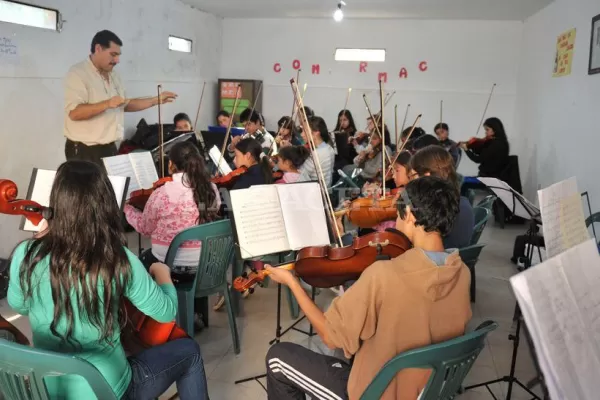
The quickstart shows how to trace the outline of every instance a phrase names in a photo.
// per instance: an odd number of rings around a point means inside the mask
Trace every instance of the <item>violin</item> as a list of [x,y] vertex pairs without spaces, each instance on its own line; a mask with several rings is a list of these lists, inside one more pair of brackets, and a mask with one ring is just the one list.
[[[139,350],[180,338],[188,337],[185,331],[174,322],[160,323],[145,315],[126,299],[124,299],[124,306],[127,313],[128,322],[122,333],[121,340],[126,351],[134,354]],[[44,219],[52,216],[47,214],[50,209],[32,201],[16,199],[18,192],[16,184],[10,180],[0,179],[0,213],[4,214],[25,216],[29,221],[37,225]],[[4,328],[6,324],[11,325],[0,317],[0,329]],[[17,340],[21,340],[25,337],[15,334],[13,329],[7,329],[17,336]]]
[[489,137],[481,138],[471,137],[468,141],[464,142],[460,142],[459,141],[458,146],[465,144],[468,149],[475,150],[481,149],[482,146],[486,143],[493,138]]
[[223,176],[217,176],[211,179],[211,182],[215,184],[219,188],[223,187],[224,188],[231,189],[236,183],[240,176],[247,172],[248,168],[245,166],[241,166],[243,167],[238,168]]
[[152,188],[148,189],[143,189],[137,190],[132,192],[128,203],[133,206],[140,210],[143,210],[149,198],[154,191],[168,182],[172,182],[172,177],[164,177],[153,183]]
[[[352,280],[357,280],[364,270],[380,258],[385,259],[398,257],[406,251],[412,248],[412,243],[404,234],[396,230],[388,230],[384,232],[376,232],[360,237],[354,238],[352,245],[343,247],[321,246],[309,247],[299,250],[295,262],[281,266],[281,268],[294,269],[297,275],[310,285],[319,288],[329,288],[338,286]],[[263,280],[268,275],[268,271],[264,270],[256,273],[252,273],[247,277],[237,277],[233,284],[234,289],[242,291],[249,289]]]

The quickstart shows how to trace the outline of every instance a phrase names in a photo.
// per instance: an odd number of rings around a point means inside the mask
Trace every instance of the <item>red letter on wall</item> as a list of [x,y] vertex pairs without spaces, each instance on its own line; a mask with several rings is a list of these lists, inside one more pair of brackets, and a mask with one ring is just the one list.
[[405,80],[408,76],[408,73],[406,68],[401,68],[399,75],[400,80],[401,79],[405,78]]
[[425,72],[423,71],[427,71],[428,67],[428,65],[426,61],[422,61],[419,65],[419,67],[420,71]]
[[281,72],[281,64],[279,63],[275,63],[273,67],[274,72],[279,73]]
[[359,67],[359,71],[360,73],[367,72],[366,69],[366,68],[368,64],[367,62],[360,62]]
[[320,74],[320,64],[313,64],[312,67],[312,74]]
[[295,59],[292,64],[294,70],[296,70],[300,69],[301,64],[300,61],[301,60]]
[[378,80],[382,80],[385,83],[387,83],[387,72],[380,72],[378,75]]

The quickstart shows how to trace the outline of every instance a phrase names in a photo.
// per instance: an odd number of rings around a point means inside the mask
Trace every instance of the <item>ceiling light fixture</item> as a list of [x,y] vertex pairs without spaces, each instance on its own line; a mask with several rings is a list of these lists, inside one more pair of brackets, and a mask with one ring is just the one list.
[[342,9],[342,6],[344,6],[347,4],[343,1],[341,1],[337,4],[337,8],[335,11],[333,15],[334,20],[337,22],[343,21],[342,20],[344,16]]

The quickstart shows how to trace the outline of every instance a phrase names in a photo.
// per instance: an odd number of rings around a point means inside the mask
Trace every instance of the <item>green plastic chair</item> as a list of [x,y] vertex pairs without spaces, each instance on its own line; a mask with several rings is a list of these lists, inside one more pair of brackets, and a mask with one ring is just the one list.
[[471,302],[476,302],[476,279],[475,266],[479,259],[480,254],[482,250],[485,246],[485,244],[476,244],[460,249],[459,250],[459,254],[463,262],[466,264],[470,271],[471,275],[470,292],[470,296]]
[[49,400],[50,396],[44,382],[44,377],[54,377],[64,375],[77,375],[82,377],[86,380],[98,399],[107,400],[118,400],[113,391],[100,372],[90,363],[77,357],[34,348],[0,339],[0,393],[6,400]]
[[490,218],[492,214],[491,210],[484,208],[478,207],[474,207],[473,210],[474,216],[474,220],[475,224],[469,245],[473,245],[477,244],[486,225]]
[[199,240],[203,243],[198,268],[193,284],[177,284],[178,304],[177,322],[190,336],[194,337],[194,307],[196,299],[200,299],[201,310],[204,325],[208,328],[208,317],[209,313],[208,296],[213,294],[220,293],[224,296],[234,348],[236,355],[240,352],[239,338],[236,321],[226,277],[228,268],[233,259],[234,251],[234,242],[230,220],[226,219],[189,228],[179,233],[173,240],[168,250],[165,263],[173,268],[177,250],[184,242],[192,240]]
[[484,208],[490,210],[490,212],[492,211],[494,202],[496,201],[497,197],[494,195],[488,195],[477,204],[476,207]]
[[381,398],[387,387],[400,370],[411,368],[432,369],[432,374],[419,400],[449,400],[454,398],[460,390],[462,383],[481,351],[485,346],[485,339],[488,333],[496,329],[498,324],[492,321],[485,321],[474,331],[457,338],[444,342],[405,352],[399,355],[384,365],[360,398],[360,400],[376,400]]

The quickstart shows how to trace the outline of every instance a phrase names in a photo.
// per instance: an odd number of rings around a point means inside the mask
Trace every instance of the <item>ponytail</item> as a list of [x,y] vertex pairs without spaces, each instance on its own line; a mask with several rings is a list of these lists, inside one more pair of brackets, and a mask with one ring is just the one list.
[[250,153],[254,159],[260,166],[263,173],[264,179],[266,184],[273,183],[272,168],[269,161],[268,157],[264,154],[261,146],[257,140],[249,137],[239,141],[236,145],[235,148],[239,151],[244,154]]
[[189,142],[183,142],[173,146],[169,153],[169,157],[179,172],[184,172],[183,182],[184,186],[191,188],[193,192],[193,196],[199,212],[198,224],[210,222],[216,219],[218,210],[214,207],[217,203],[217,195],[212,184],[205,164],[196,146]]
[[264,153],[260,153],[263,155],[260,158],[259,164],[261,168],[265,182],[265,184],[269,184],[273,183],[273,174],[271,165],[269,161],[269,159]]

